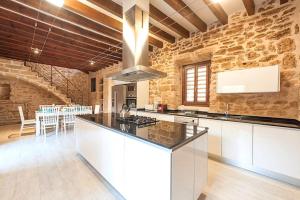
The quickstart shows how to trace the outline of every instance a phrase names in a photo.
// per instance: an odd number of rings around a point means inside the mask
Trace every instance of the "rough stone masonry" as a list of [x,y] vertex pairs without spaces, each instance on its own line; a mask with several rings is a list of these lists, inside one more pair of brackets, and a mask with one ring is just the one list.
[[[211,60],[210,98],[209,111],[214,112],[224,112],[227,103],[230,103],[230,113],[261,116],[300,119],[300,99],[299,90],[300,82],[299,69],[300,51],[299,20],[300,22],[299,1],[294,0],[282,5],[278,1],[272,0],[268,0],[258,9],[256,15],[248,16],[246,13],[238,12],[230,16],[228,24],[223,26],[215,24],[210,27],[208,32],[203,33],[199,32],[192,35],[191,38],[182,39],[173,44],[165,44],[163,49],[155,49],[151,55],[152,67],[165,72],[168,74],[167,78],[150,81],[150,101],[153,102],[156,98],[163,103],[167,103],[169,107],[174,108],[182,104],[181,71],[182,65],[207,60]],[[220,95],[216,93],[216,73],[221,71],[273,65],[279,63],[281,71],[281,91],[277,93],[233,94]]]

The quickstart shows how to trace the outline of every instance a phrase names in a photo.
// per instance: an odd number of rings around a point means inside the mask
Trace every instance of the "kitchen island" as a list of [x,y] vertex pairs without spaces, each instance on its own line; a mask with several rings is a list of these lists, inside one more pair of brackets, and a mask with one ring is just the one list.
[[135,124],[123,122],[118,120],[118,115],[110,113],[106,114],[80,116],[76,118],[75,128],[77,148],[78,153],[92,166],[127,200],[183,200],[196,200],[200,196],[207,181],[207,129],[202,127],[171,122],[161,121],[150,124],[139,126]]

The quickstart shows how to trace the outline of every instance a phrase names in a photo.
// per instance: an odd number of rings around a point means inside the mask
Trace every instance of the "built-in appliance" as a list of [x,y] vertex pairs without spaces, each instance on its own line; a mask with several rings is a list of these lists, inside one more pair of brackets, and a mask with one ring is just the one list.
[[136,100],[137,92],[136,87],[136,83],[134,83],[130,84],[116,85],[112,87],[112,112],[117,113],[118,113],[121,111],[124,104],[128,106],[126,107],[132,108],[136,108],[137,98]]
[[123,48],[122,55],[123,71],[116,73],[111,76],[113,80],[119,80],[129,82],[134,82],[153,79],[158,78],[166,77],[167,74],[148,67],[149,63],[148,44],[149,28],[149,0],[145,0],[141,1],[123,1]]
[[148,117],[142,116],[132,115],[128,117],[118,117],[117,120],[125,123],[132,123],[140,126],[141,125],[149,125],[154,124],[159,121],[155,118]]

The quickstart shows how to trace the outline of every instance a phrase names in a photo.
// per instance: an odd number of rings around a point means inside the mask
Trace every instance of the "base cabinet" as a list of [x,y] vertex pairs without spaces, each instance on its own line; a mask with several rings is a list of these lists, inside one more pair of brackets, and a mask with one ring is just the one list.
[[222,156],[227,159],[231,160],[240,164],[252,164],[252,126],[253,125],[244,123],[228,122],[224,122],[222,125]]
[[254,166],[265,169],[292,177],[300,179],[300,155],[299,157],[300,149],[300,130],[294,129],[275,127],[256,125],[254,125],[253,136],[253,162]]
[[199,119],[199,126],[206,127],[208,127],[208,153],[219,156],[222,156],[222,121],[206,119]]

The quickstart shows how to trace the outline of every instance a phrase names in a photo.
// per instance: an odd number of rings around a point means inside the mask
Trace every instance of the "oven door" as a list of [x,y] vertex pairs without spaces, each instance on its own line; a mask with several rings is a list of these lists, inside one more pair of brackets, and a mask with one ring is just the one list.
[[136,98],[126,98],[126,105],[131,108],[136,108],[136,100],[137,102]]

